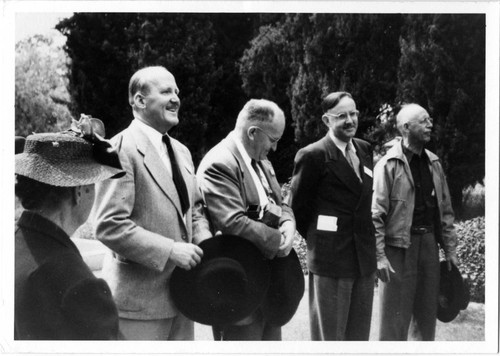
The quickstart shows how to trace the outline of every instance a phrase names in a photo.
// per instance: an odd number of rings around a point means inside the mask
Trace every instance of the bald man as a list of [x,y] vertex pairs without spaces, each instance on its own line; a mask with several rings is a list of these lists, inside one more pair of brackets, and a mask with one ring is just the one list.
[[110,179],[96,186],[96,198],[92,215],[95,219],[96,237],[112,251],[103,262],[102,277],[108,282],[119,311],[119,326],[126,339],[138,340],[194,340],[194,324],[178,311],[170,298],[169,285],[171,273],[176,266],[189,270],[200,262],[203,252],[196,244],[211,236],[209,224],[203,213],[201,196],[194,173],[194,168],[190,152],[183,144],[168,135],[168,131],[179,123],[178,112],[180,106],[179,91],[174,76],[165,68],[156,66],[141,69],[132,76],[129,83],[129,100],[134,118],[129,127],[112,139],[119,148],[119,156],[126,174],[118,185]]
[[397,126],[402,136],[402,140],[396,143],[377,164],[374,170],[374,188],[372,204],[372,217],[376,232],[377,256],[377,274],[381,282],[379,286],[380,314],[380,340],[400,341],[409,339],[414,340],[433,341],[435,337],[436,317],[437,312],[440,272],[438,243],[443,249],[450,268],[451,264],[458,265],[458,260],[456,252],[457,240],[453,224],[454,218],[447,182],[439,158],[423,146],[430,141],[433,121],[426,110],[417,104],[407,104],[401,109],[397,116]]

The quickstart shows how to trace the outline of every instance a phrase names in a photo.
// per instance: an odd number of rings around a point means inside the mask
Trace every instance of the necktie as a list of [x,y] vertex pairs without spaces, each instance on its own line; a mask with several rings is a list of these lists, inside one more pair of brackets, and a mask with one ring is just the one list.
[[267,183],[267,179],[263,173],[261,169],[260,170],[258,164],[255,160],[251,159],[251,165],[255,171],[264,189],[269,200],[274,203],[274,199],[272,198],[272,194],[273,194],[268,182]]
[[186,185],[181,172],[178,165],[170,140],[169,136],[165,135],[162,138],[162,140],[166,145],[172,168],[172,178],[174,182],[181,204],[182,213],[185,214],[189,207],[189,199],[187,190]]
[[346,158],[348,162],[355,172],[359,180],[362,181],[359,169],[360,162],[359,159],[353,150],[352,143],[353,142],[349,142],[346,147]]

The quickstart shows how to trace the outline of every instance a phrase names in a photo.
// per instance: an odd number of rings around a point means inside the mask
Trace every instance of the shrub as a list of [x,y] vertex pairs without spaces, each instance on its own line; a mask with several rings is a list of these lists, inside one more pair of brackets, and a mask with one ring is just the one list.
[[484,303],[485,297],[485,218],[484,217],[477,217],[473,219],[460,222],[455,224],[458,240],[457,252],[460,264],[459,268],[470,291],[471,301]]
[[465,220],[485,215],[485,189],[484,185],[480,183],[476,183],[474,186],[470,185],[463,189],[462,196],[462,213],[461,217]]

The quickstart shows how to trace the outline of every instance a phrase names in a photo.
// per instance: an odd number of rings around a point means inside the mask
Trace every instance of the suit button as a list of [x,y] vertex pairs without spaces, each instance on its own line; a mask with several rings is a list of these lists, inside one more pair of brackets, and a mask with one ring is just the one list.
[[184,240],[187,240],[187,236],[183,234],[182,236],[181,234],[181,238]]

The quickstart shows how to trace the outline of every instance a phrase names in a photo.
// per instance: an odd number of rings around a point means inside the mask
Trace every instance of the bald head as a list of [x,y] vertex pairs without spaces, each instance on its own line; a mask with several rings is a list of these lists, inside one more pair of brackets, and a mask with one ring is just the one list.
[[135,94],[139,92],[145,95],[149,94],[149,88],[150,84],[159,77],[167,74],[172,75],[167,69],[161,66],[153,66],[149,67],[146,67],[139,70],[134,73],[129,82],[128,93],[129,104],[134,108],[134,98]]
[[397,123],[397,127],[400,133],[404,136],[404,125],[418,118],[423,114],[427,114],[427,112],[424,108],[417,104],[413,103],[404,105],[397,115],[396,121]]

